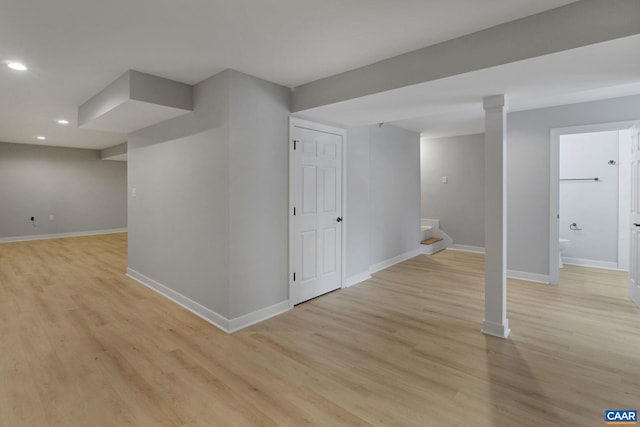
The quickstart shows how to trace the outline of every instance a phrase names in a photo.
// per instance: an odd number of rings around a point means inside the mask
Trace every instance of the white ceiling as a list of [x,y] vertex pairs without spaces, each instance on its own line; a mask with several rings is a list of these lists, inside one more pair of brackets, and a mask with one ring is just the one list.
[[[132,69],[187,83],[194,84],[226,68],[231,68],[291,87],[325,77],[389,57],[572,2],[568,0],[377,0],[114,0],[106,1],[67,0],[2,0],[0,19],[0,62],[22,61],[30,70],[20,74],[4,66],[0,67],[0,141],[100,149],[125,141],[126,135],[78,129],[76,125],[76,108],[128,69]],[[72,123],[63,127],[54,121],[64,117]],[[48,139],[41,143],[34,138],[42,134]]]

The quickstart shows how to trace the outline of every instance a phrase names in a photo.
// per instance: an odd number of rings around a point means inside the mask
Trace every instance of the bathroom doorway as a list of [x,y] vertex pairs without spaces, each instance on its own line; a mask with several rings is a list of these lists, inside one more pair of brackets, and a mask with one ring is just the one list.
[[629,233],[628,229],[630,206],[630,163],[629,156],[630,134],[629,129],[560,135],[559,213],[560,263],[628,271],[629,265]]
[[613,123],[556,129],[551,131],[550,218],[550,280],[552,284],[559,284],[559,273],[562,263],[618,270],[628,270],[629,262],[630,162],[628,157],[632,122]]

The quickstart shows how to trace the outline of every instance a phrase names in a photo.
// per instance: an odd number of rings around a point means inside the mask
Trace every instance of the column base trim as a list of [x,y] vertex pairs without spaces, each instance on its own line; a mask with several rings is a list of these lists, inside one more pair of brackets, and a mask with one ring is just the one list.
[[508,319],[505,319],[503,323],[501,324],[485,320],[483,322],[481,331],[485,334],[505,339],[509,336],[510,332],[508,323]]

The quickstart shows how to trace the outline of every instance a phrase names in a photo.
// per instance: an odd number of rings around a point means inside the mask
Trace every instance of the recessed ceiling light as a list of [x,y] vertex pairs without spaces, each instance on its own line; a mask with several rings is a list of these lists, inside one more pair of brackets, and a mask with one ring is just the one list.
[[57,120],[57,123],[65,125],[70,123],[69,122],[69,121],[64,119],[61,119]]
[[37,139],[40,140],[46,140],[46,137],[44,136],[37,136]]
[[9,68],[20,71],[26,71],[27,69],[28,68],[24,65],[20,63],[16,62],[12,62],[7,64]]

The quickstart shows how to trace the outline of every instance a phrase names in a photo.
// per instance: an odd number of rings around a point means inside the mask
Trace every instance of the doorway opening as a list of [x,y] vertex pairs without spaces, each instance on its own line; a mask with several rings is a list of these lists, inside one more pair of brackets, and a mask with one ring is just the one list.
[[629,238],[630,186],[630,163],[629,159],[630,129],[635,122],[617,122],[556,129],[551,129],[550,209],[549,271],[551,284],[559,284],[561,262],[592,267],[628,271],[630,242]]
[[630,162],[629,158],[630,134],[629,130],[619,130],[560,135],[559,214],[560,263],[618,270],[629,271],[629,233],[628,229],[630,209]]

